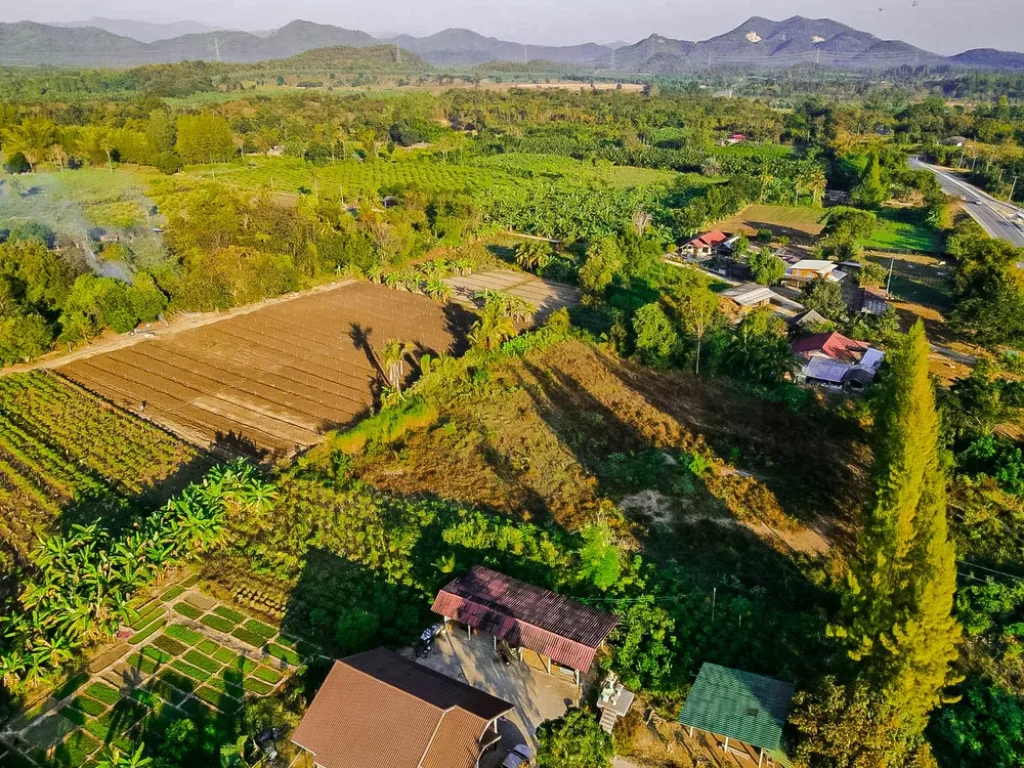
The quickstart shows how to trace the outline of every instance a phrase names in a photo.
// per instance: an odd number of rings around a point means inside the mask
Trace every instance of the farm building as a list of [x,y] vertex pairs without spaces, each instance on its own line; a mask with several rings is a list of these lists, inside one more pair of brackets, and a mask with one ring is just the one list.
[[679,247],[678,252],[680,256],[688,256],[698,258],[710,258],[729,238],[719,230],[715,230],[694,238]]
[[875,316],[883,315],[889,308],[888,295],[885,291],[879,288],[865,287],[860,290],[858,298],[859,311],[864,314]]
[[517,650],[521,659],[524,649],[537,653],[543,660],[550,674],[552,662],[571,671],[579,686],[580,674],[590,671],[596,653],[618,622],[618,616],[589,607],[569,598],[480,566],[474,566],[465,574],[454,579],[438,592],[431,610],[445,618],[445,622],[456,621],[466,626],[468,633],[477,630],[493,636],[495,647],[499,638]]
[[812,335],[792,342],[791,348],[795,356],[805,361],[799,374],[797,379],[829,387],[857,390],[863,389],[874,380],[883,359],[883,353],[866,343],[850,339],[836,332]]
[[782,280],[782,284],[796,288],[801,288],[817,279],[826,279],[837,282],[841,281],[846,277],[846,273],[838,269],[838,265],[832,261],[813,259],[802,259],[788,266],[785,275]]
[[703,663],[677,721],[688,728],[690,739],[696,729],[713,735],[716,742],[721,738],[723,751],[727,754],[752,760],[756,757],[758,767],[764,764],[792,765],[782,750],[782,735],[794,693],[793,684],[766,677],[709,663]]
[[755,283],[748,282],[733,287],[723,291],[720,295],[736,305],[740,311],[747,312],[759,307],[770,305],[773,300],[780,297],[768,287]]
[[804,328],[829,322],[829,320],[815,310],[811,309],[797,315],[790,319],[790,323],[791,327],[798,328]]
[[293,742],[312,757],[313,765],[328,768],[476,768],[483,753],[498,742],[497,721],[513,709],[509,703],[383,648],[337,660],[292,737]]

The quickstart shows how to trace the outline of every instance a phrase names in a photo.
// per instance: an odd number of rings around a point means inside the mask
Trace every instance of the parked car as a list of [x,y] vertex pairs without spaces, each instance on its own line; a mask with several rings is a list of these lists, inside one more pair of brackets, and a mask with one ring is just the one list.
[[524,743],[520,743],[509,752],[502,763],[502,768],[525,768],[530,765],[535,754],[533,748]]

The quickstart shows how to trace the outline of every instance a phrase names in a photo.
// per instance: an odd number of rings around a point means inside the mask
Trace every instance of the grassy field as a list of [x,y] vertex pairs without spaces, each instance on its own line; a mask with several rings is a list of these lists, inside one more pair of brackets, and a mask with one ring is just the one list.
[[[764,228],[771,229],[777,237],[785,235],[797,244],[811,244],[824,228],[819,220],[824,211],[818,208],[753,204],[736,215],[718,224],[718,228],[728,232],[746,232],[749,236]],[[940,253],[942,248],[941,239],[936,231],[920,223],[917,211],[884,208],[878,212],[878,225],[871,238],[863,243],[864,247],[870,250],[914,251],[928,253]]]
[[892,275],[890,290],[897,299],[926,306],[941,311],[950,310],[952,303],[949,281],[950,264],[935,257],[920,255],[875,254],[868,254],[867,259],[878,264],[888,272],[891,267]]

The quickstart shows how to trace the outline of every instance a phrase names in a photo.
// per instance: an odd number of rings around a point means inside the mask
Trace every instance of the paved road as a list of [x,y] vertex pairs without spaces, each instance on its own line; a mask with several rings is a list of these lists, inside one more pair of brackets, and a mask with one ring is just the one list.
[[952,196],[966,199],[965,210],[992,236],[1007,240],[1019,247],[1024,247],[1024,211],[994,198],[972,185],[950,173],[921,161],[917,158],[910,158],[911,168],[928,170],[936,175],[944,191]]

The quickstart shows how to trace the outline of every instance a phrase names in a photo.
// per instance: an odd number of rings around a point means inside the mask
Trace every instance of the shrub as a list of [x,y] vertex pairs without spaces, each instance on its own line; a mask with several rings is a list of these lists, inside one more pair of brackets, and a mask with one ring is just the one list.
[[184,602],[180,602],[174,605],[174,610],[178,613],[190,619],[197,619],[204,613],[191,604]]
[[213,629],[226,633],[230,633],[234,629],[235,624],[228,620],[216,615],[207,615],[200,619],[201,623]]
[[390,444],[411,430],[424,428],[436,422],[438,415],[437,407],[420,397],[413,397],[396,407],[384,409],[376,415],[365,420],[351,430],[333,436],[327,444],[329,450],[336,450],[348,455],[359,454],[369,444],[373,446],[381,446]]

